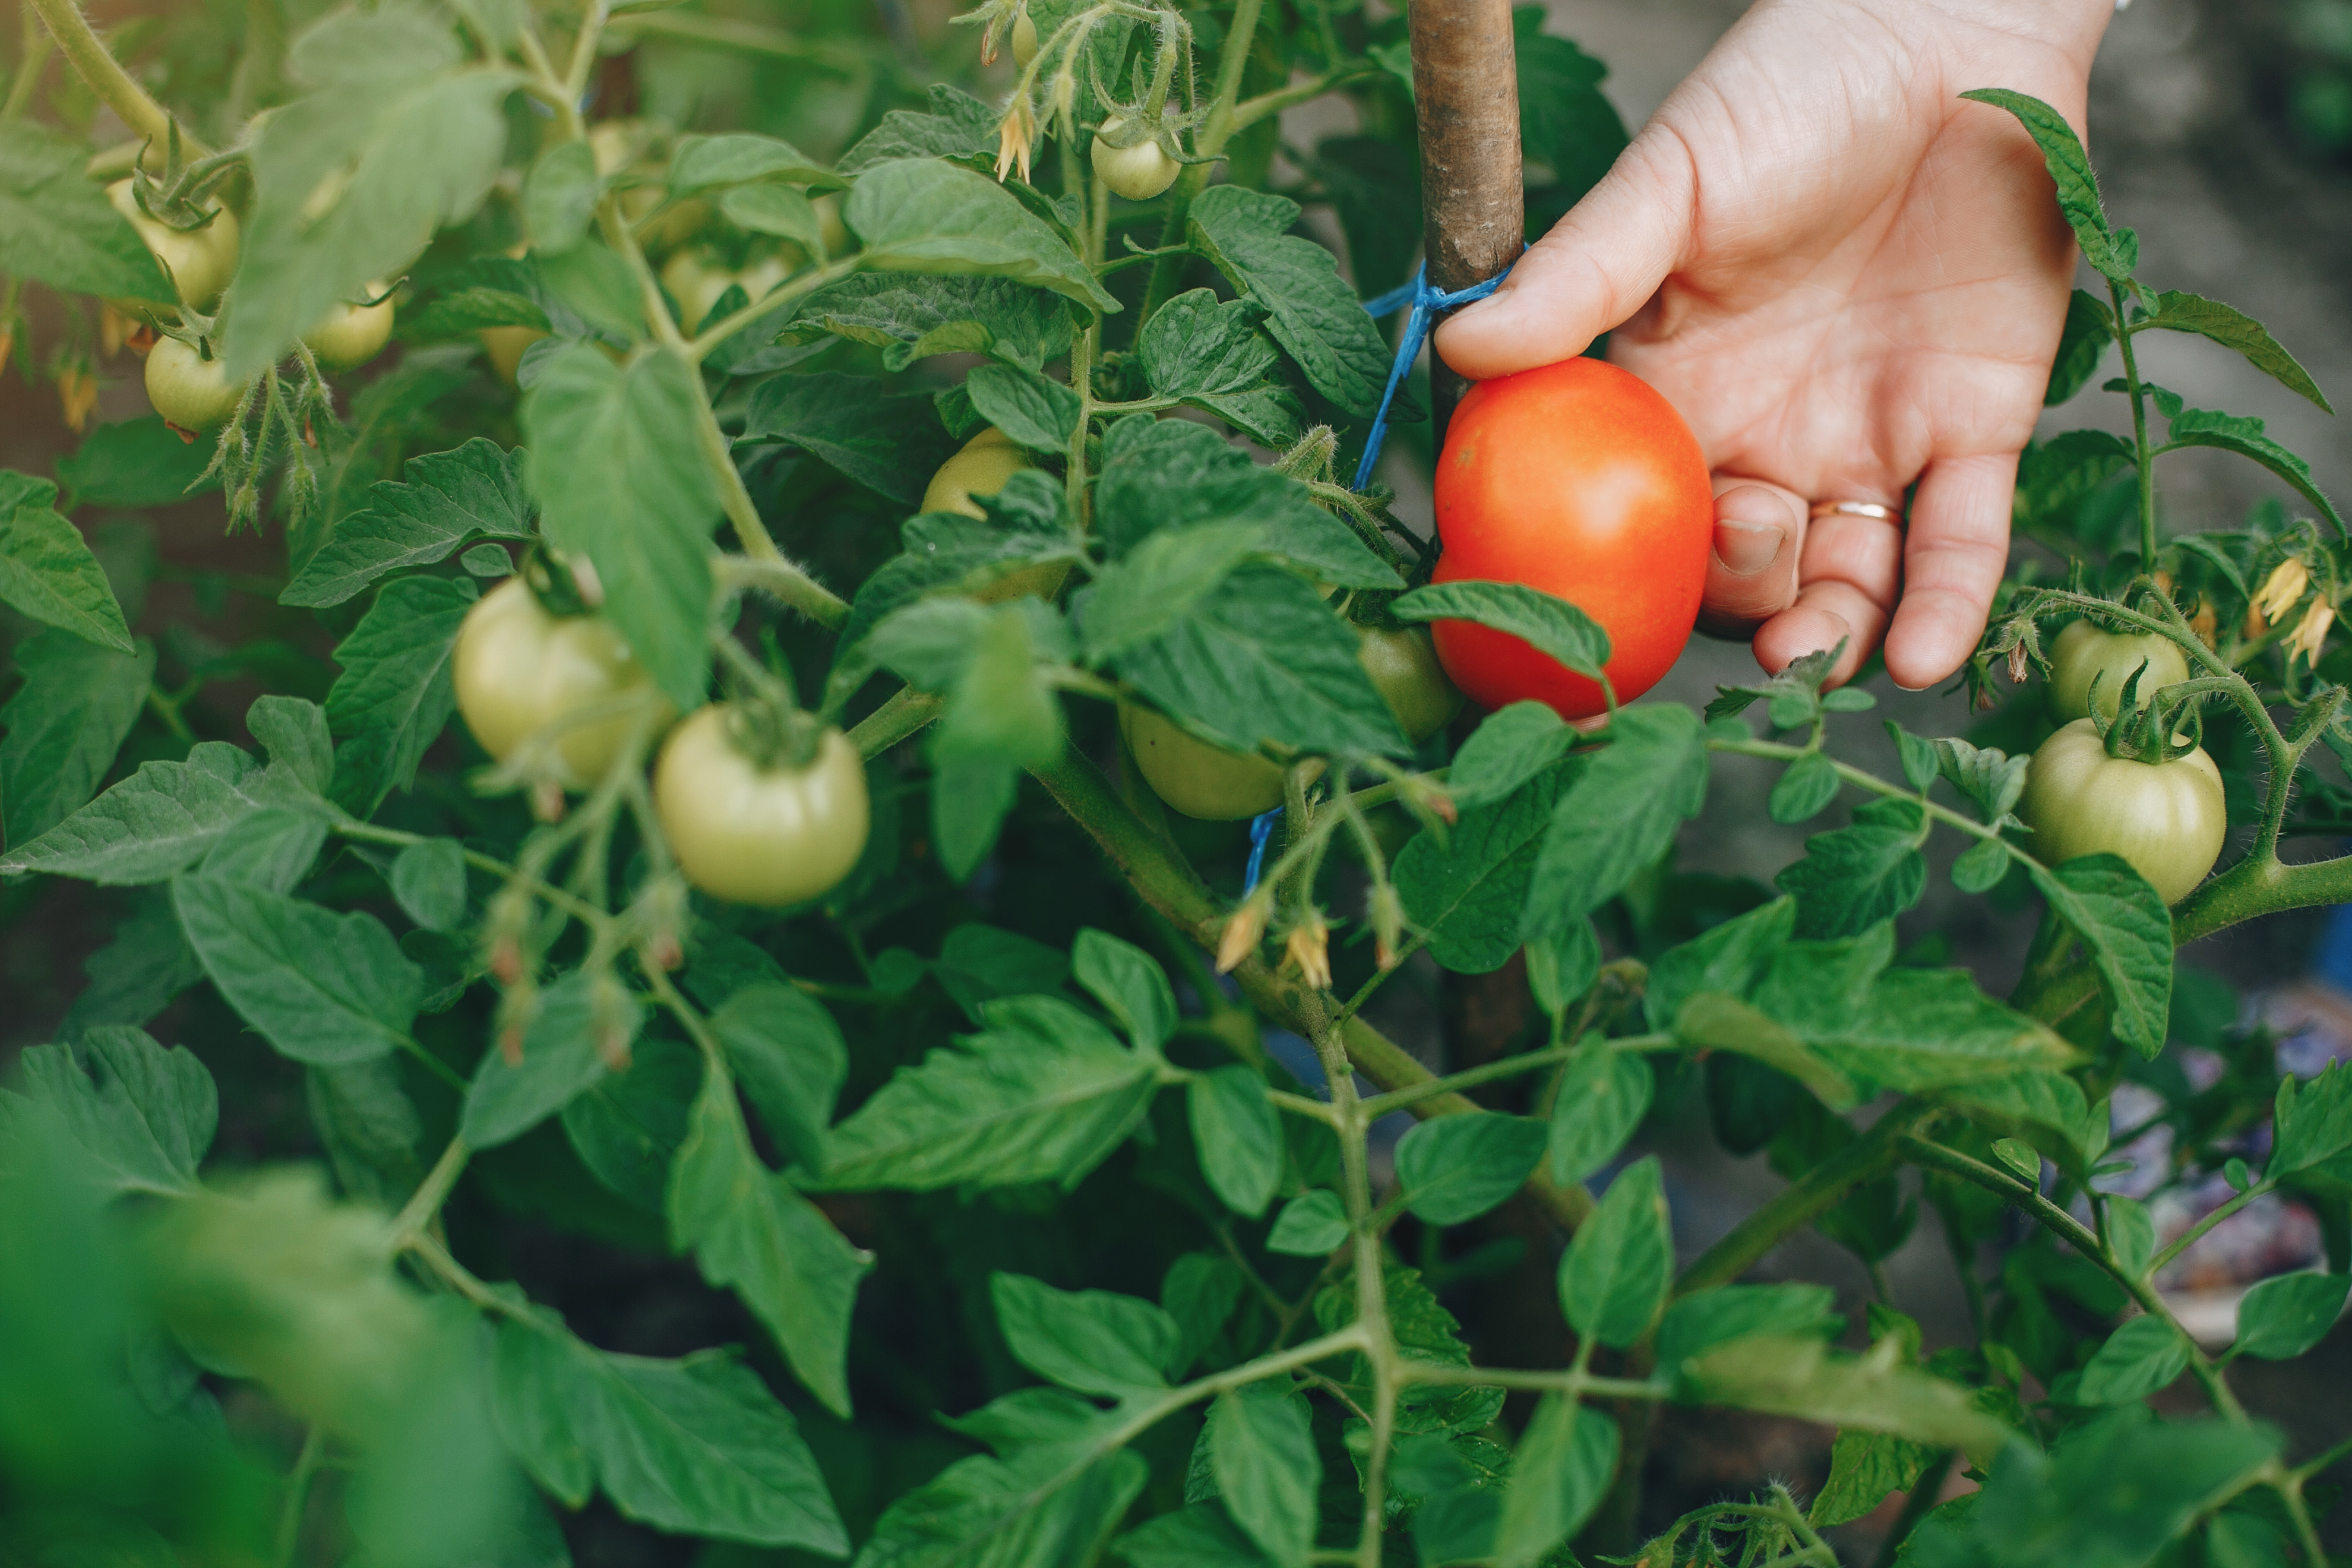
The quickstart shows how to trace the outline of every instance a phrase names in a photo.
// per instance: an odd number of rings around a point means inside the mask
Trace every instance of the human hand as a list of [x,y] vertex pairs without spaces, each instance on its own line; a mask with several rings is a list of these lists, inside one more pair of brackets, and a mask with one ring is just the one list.
[[[1480,380],[1568,358],[1613,327],[1609,356],[1659,388],[1690,422],[1716,474],[1717,527],[1700,625],[1717,634],[1752,633],[1759,664],[1776,671],[1801,654],[1847,643],[1832,679],[1847,679],[1884,636],[1889,675],[1912,689],[1951,675],[1974,648],[2004,566],[2016,460],[2034,426],[2065,312],[2076,253],[2037,148],[2010,114],[1958,96],[1974,87],[2010,87],[2045,100],[2081,129],[2090,59],[2112,12],[2109,0],[1763,0],[1670,96],[1601,183],[1523,257],[1501,289],[1438,328],[1437,349],[1454,370]],[[1812,504],[1843,501],[1885,514],[1808,516]],[[1903,494],[1916,480],[1906,531]]]

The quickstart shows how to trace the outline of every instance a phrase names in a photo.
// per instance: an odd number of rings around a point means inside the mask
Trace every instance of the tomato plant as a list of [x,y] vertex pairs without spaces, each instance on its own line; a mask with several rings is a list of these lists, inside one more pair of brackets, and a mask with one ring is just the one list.
[[[2253,417],[2198,409],[2140,374],[2145,333],[2196,331],[2324,406],[2293,356],[2242,312],[2147,282],[2058,113],[1999,90],[1949,107],[1959,132],[2039,145],[2104,294],[2076,297],[2049,391],[2062,407],[2115,357],[2131,416],[2035,443],[2019,469],[2021,552],[1957,699],[1825,686],[1833,649],[1689,707],[1654,686],[1690,631],[1711,530],[1705,464],[1671,407],[1590,358],[1389,413],[1450,418],[1428,521],[1359,470],[1397,351],[1362,306],[1412,276],[1432,82],[1397,7],[981,0],[953,29],[922,6],[143,6],[31,0],[0,110],[0,332],[81,420],[103,382],[147,376],[155,416],[14,426],[0,502],[0,1499],[5,1561],[425,1565],[844,1560],[876,1568],[1554,1563],[2317,1563],[2331,1468],[2279,1385],[2320,1387],[2352,1258],[2352,1076],[2306,1073],[2175,944],[2352,895],[2343,524],[2314,475]],[[1528,212],[1563,212],[1626,144],[1595,63],[1526,6],[1514,18]],[[2225,1342],[2178,1295],[2248,1213],[2298,1218],[2327,1265],[2253,1284]],[[2159,531],[2156,470],[2189,446],[2254,460],[2291,500]],[[1727,1429],[1744,1412],[1787,1423],[1773,1474],[1675,1476],[1673,1421]],[[1763,831],[1832,815],[1799,852]]]
[[[1604,670],[1620,701],[1640,696],[1663,676],[1685,646],[1696,624],[1713,535],[1713,493],[1698,443],[1665,399],[1628,373],[1597,360],[1580,358],[1480,384],[1461,402],[1437,465],[1435,489],[1438,529],[1447,544],[1435,582],[1496,581],[1526,584],[1569,601],[1607,631],[1612,654]],[[1476,703],[1493,710],[1527,698],[1545,701],[1566,718],[1586,718],[1605,710],[1601,688],[1507,632],[1475,623],[1442,620],[1435,625],[1436,647],[1449,676]]]
[[2170,639],[2160,635],[2106,632],[2085,621],[2075,621],[2061,630],[2051,650],[2052,672],[2049,691],[2053,715],[2062,723],[2096,714],[2105,721],[2115,719],[2126,684],[2135,684],[2135,695],[2143,704],[2163,687],[2189,679],[2187,658]]

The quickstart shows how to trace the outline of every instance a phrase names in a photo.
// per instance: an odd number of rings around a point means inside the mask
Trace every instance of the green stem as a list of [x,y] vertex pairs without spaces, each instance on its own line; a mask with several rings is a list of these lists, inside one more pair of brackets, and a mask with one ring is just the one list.
[[[109,106],[132,132],[158,149],[169,144],[173,118],[120,64],[90,26],[76,0],[25,0],[38,14],[53,40],[95,95]],[[178,137],[183,157],[205,157],[211,149],[182,129]]]
[[286,1498],[281,1507],[273,1557],[277,1568],[291,1568],[298,1562],[301,1530],[306,1513],[310,1487],[324,1456],[325,1439],[320,1427],[310,1426],[287,1481]]
[[5,102],[0,102],[0,121],[18,119],[30,105],[53,45],[37,14],[29,5],[20,12],[20,43],[18,73],[12,81]]
[[771,556],[721,555],[713,563],[714,577],[722,588],[752,588],[835,630],[846,622],[848,605],[778,551]]
[[1933,1107],[1908,1098],[1889,1108],[1864,1134],[1814,1168],[1750,1215],[1688,1267],[1675,1282],[1677,1297],[1731,1282],[1742,1276],[1788,1237],[1839,1204],[1859,1187],[1893,1171],[1900,1162],[1899,1143],[1909,1128],[1933,1113]]
[[914,734],[936,719],[943,708],[943,698],[908,687],[900,689],[867,717],[847,731],[847,738],[862,757],[871,759]]
[[1939,1495],[1957,1458],[1954,1451],[1947,1450],[1930,1462],[1908,1493],[1903,1510],[1880,1545],[1873,1568],[1892,1568],[1901,1547],[1926,1515],[1937,1505]]
[[472,1152],[462,1137],[453,1138],[431,1171],[394,1221],[393,1233],[394,1250],[404,1247],[412,1237],[424,1234],[448,1197]]
[[[1265,0],[1238,0],[1221,50],[1213,101],[1207,119],[1195,142],[1195,153],[1211,160],[1221,154],[1234,130],[1240,89]],[[1206,185],[1213,163],[1188,164],[1168,195],[1168,211],[1160,242],[1161,249],[1178,246],[1186,236],[1190,205]],[[1154,267],[1137,319],[1139,330],[1176,290],[1182,279],[1189,252],[1164,256]]]
[[2259,1197],[2274,1190],[2274,1184],[2261,1181],[2213,1210],[2154,1257],[2147,1271],[2151,1277],[2159,1272],[2208,1232]]
[[2121,284],[2110,279],[2108,284],[2113,307],[2118,344],[2133,414],[2137,473],[2142,572],[2154,572],[2157,553],[2157,524],[2152,458],[2148,436],[2145,391],[2137,373],[2131,330],[2126,326],[2125,296]]

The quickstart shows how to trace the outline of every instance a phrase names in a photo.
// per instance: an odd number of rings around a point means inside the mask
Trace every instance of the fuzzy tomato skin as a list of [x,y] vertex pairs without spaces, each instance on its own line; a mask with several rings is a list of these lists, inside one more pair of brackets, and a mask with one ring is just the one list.
[[2017,814],[2034,832],[2033,854],[2050,865],[2100,852],[2120,856],[2155,887],[2168,906],[2180,901],[2201,882],[2223,849],[2228,824],[2223,785],[2218,767],[2201,748],[2168,763],[2154,764],[2109,755],[2092,719],[2075,719],[2051,736],[2034,753]]
[[[1435,515],[1443,548],[1433,582],[1493,581],[1522,584],[1574,603],[1608,632],[1613,651],[1605,668],[1621,703],[1641,696],[1670,668],[1695,627],[1713,539],[1714,504],[1706,463],[1696,437],[1665,398],[1636,376],[1600,360],[1578,358],[1477,384],[1454,414],[1434,478]],[[1598,715],[1606,706],[1600,686],[1536,652],[1520,638],[1466,621],[1433,622],[1436,650],[1448,674],[1472,700],[1490,710],[1523,699],[1543,700],[1569,720]]]
[[869,834],[869,803],[864,763],[838,728],[824,731],[816,757],[805,767],[761,768],[728,736],[728,704],[702,707],[677,726],[663,747],[653,781],[656,805],[665,836],[688,881],[712,897],[752,906],[782,907],[813,900],[836,886],[856,864]]
[[1461,706],[1462,694],[1447,678],[1437,658],[1430,633],[1423,627],[1402,629],[1372,628],[1363,634],[1358,656],[1408,739],[1417,744],[1449,721]]
[[2137,706],[2145,707],[2150,696],[2161,687],[2187,680],[2190,674],[2185,655],[2173,640],[2155,634],[2111,633],[2079,619],[2062,630],[2053,647],[2049,699],[2053,713],[2062,723],[2092,715],[2095,703],[2099,716],[2111,721],[2118,710],[2123,687],[2145,661],[2135,693]]
[[[223,206],[203,229],[175,230],[140,211],[132,180],[126,178],[109,184],[106,194],[111,205],[126,218],[168,272],[181,299],[197,309],[206,309],[226,289],[234,274],[239,253],[239,228],[235,215]],[[125,300],[114,301],[118,309],[135,319],[142,309],[167,319],[176,316],[179,300]]]
[[[549,614],[519,575],[506,580],[485,595],[467,615],[456,647],[453,674],[459,710],[476,739],[495,760],[505,761],[523,741],[568,712],[650,685],[650,677],[613,626],[596,616],[558,616]],[[603,776],[630,733],[631,717],[619,716],[566,728],[556,745],[568,785],[581,788]],[[664,698],[661,723],[675,714]]]
[[[373,306],[340,302],[323,321],[303,334],[303,342],[324,370],[340,372],[355,369],[373,360],[388,343],[394,323],[394,305],[387,297]],[[372,281],[362,289],[362,298],[373,299],[385,292],[382,282]]]
[[1201,820],[1229,821],[1254,817],[1284,803],[1284,770],[1265,758],[1229,752],[1198,739],[1156,711],[1123,701],[1117,706],[1120,727],[1145,780],[1162,802],[1181,815]]
[[220,359],[205,360],[196,349],[175,339],[159,336],[146,361],[142,378],[152,408],[169,423],[184,430],[201,433],[219,428],[233,417],[244,394],[244,385],[229,380]]
[[1110,191],[1128,199],[1140,201],[1157,198],[1173,184],[1183,167],[1151,140],[1126,148],[1113,147],[1105,138],[1125,123],[1120,116],[1107,116],[1093,142],[1091,155],[1094,170]]

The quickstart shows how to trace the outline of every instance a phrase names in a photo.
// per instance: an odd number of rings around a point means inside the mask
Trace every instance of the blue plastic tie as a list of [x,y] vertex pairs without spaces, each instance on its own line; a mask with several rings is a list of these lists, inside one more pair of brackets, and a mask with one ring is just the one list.
[[1360,492],[1370,481],[1383,446],[1391,405],[1398,389],[1422,351],[1435,312],[1484,299],[1492,294],[1511,270],[1508,266],[1493,277],[1452,293],[1427,285],[1424,267],[1417,268],[1412,281],[1364,303],[1367,313],[1375,319],[1384,318],[1402,308],[1411,307],[1405,327],[1351,487]]
[[1261,879],[1265,853],[1276,820],[1282,816],[1285,807],[1277,806],[1259,815],[1251,821],[1251,848],[1246,864],[1244,894],[1244,899],[1254,892]]

